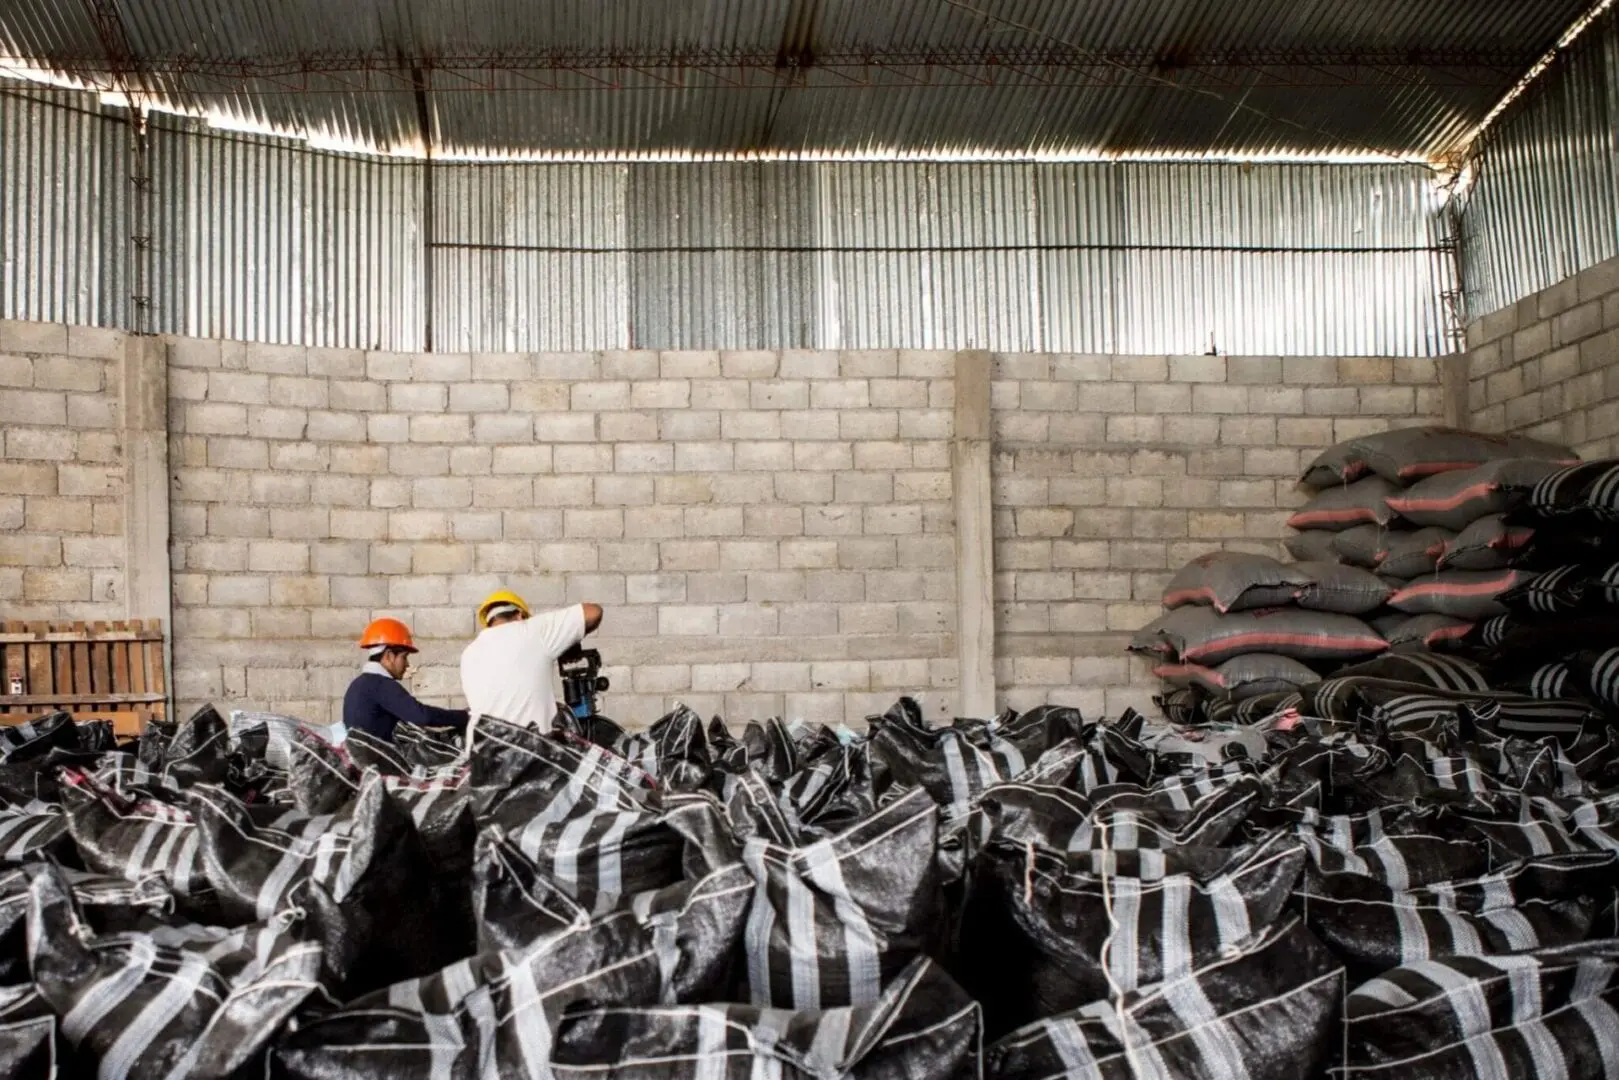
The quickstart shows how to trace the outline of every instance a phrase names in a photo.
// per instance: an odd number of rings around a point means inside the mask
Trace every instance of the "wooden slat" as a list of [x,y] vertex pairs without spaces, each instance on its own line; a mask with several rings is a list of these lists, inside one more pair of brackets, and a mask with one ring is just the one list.
[[97,694],[105,694],[113,691],[108,675],[109,667],[107,660],[108,645],[95,639],[97,632],[105,632],[108,628],[104,621],[92,624],[89,644],[90,692]]
[[[26,677],[26,666],[24,654],[24,647],[20,644],[10,644],[5,647],[3,656],[4,670],[0,677],[3,681],[0,685],[0,692],[9,694],[11,681],[14,676]],[[21,633],[25,626],[19,621],[6,621],[5,627],[8,632]]]
[[[21,647],[27,650],[28,672],[28,681],[26,687],[29,693],[49,693],[52,687],[51,656],[51,646],[43,644],[28,644]],[[33,623],[30,628],[45,627],[45,623]]]
[[64,641],[50,646],[53,656],[53,689],[56,694],[67,694],[72,692],[72,677],[71,646]]
[[[89,640],[86,633],[53,629],[36,634],[31,632],[0,632],[0,644],[39,642],[58,643],[71,643]],[[99,636],[95,640],[114,642],[123,641],[162,641],[162,633],[153,631],[109,630],[105,635]]]
[[8,705],[43,706],[68,706],[90,704],[131,704],[160,702],[164,699],[161,694],[109,693],[74,694],[65,696],[57,695],[25,695],[8,697],[6,701]]
[[130,656],[131,648],[128,644],[120,643],[112,647],[112,684],[115,690],[126,692],[134,692],[130,668]]
[[73,681],[75,694],[85,695],[92,692],[89,664],[89,646],[87,642],[80,641],[72,644],[73,656]]

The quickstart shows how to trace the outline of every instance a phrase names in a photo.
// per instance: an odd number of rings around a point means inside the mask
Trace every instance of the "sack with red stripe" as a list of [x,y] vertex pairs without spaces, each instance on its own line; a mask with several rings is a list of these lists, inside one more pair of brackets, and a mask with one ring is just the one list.
[[1367,523],[1332,534],[1332,551],[1338,560],[1349,565],[1374,571],[1386,555],[1390,541],[1396,534],[1391,534],[1385,526]]
[[1447,529],[1431,527],[1408,533],[1389,533],[1385,554],[1376,567],[1380,575],[1402,579],[1410,579],[1433,573],[1437,568],[1440,559],[1456,536]]
[[1438,569],[1482,571],[1502,569],[1512,566],[1522,555],[1533,541],[1536,531],[1528,526],[1508,524],[1504,515],[1494,514],[1479,519],[1460,532],[1439,560]]
[[1167,621],[1158,628],[1180,660],[1214,667],[1235,657],[1250,653],[1271,653],[1305,661],[1358,659],[1386,651],[1388,643],[1360,619],[1342,614],[1306,611],[1295,608],[1276,608],[1221,614],[1210,608],[1192,607],[1176,611],[1177,619]]
[[1485,572],[1448,571],[1427,576],[1413,581],[1389,599],[1389,606],[1411,614],[1437,614],[1475,621],[1505,613],[1508,609],[1502,601],[1503,596],[1533,577],[1529,572],[1510,570]]
[[1296,564],[1298,569],[1314,580],[1299,593],[1296,603],[1302,609],[1356,615],[1364,615],[1383,607],[1393,590],[1382,578],[1366,570],[1333,562]]
[[1292,515],[1286,524],[1297,530],[1315,529],[1337,531],[1368,524],[1386,526],[1395,516],[1388,504],[1388,499],[1399,492],[1397,485],[1378,477],[1372,477],[1361,481],[1322,490],[1305,506]]
[[1395,624],[1381,629],[1392,651],[1422,650],[1439,652],[1460,647],[1476,626],[1474,622],[1445,615],[1427,614],[1412,616],[1397,615]]
[[1309,562],[1332,561],[1339,557],[1334,548],[1334,540],[1344,533],[1311,528],[1284,539],[1284,545],[1291,556],[1298,562]]
[[1558,470],[1556,462],[1532,459],[1494,460],[1475,468],[1444,473],[1421,481],[1405,492],[1390,497],[1389,506],[1404,519],[1420,526],[1438,526],[1458,532],[1484,516],[1507,512],[1524,503],[1537,483]]
[[1222,612],[1269,607],[1291,602],[1305,586],[1311,584],[1311,578],[1296,567],[1285,565],[1267,556],[1237,552],[1214,551],[1192,560],[1173,577],[1163,593],[1163,606],[1172,609],[1190,604],[1209,605]]
[[1578,456],[1569,448],[1522,436],[1491,435],[1448,428],[1431,426],[1400,429],[1349,440],[1326,450],[1313,461],[1303,474],[1303,482],[1317,488],[1352,481],[1374,474],[1404,486],[1434,475],[1469,469],[1495,460],[1522,458],[1545,460],[1567,465],[1578,463]]
[[1270,693],[1286,692],[1319,680],[1320,676],[1305,664],[1286,656],[1258,653],[1236,656],[1215,668],[1186,663],[1159,666],[1154,669],[1154,675],[1175,687],[1200,689],[1213,696],[1239,700]]

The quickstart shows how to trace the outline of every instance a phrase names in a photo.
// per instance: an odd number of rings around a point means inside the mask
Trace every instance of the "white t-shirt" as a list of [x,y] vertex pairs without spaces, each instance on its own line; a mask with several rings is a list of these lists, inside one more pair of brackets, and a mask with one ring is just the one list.
[[556,712],[554,684],[557,657],[584,638],[586,631],[583,605],[534,614],[528,619],[484,629],[463,651],[461,659],[462,688],[472,720],[468,742],[480,716],[490,716],[512,723],[548,730]]

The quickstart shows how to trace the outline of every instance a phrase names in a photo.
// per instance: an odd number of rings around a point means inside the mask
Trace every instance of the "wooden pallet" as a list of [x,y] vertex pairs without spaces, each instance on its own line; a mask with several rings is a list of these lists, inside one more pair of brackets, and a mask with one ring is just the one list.
[[88,623],[0,622],[0,724],[14,724],[54,710],[68,711],[79,721],[103,719],[112,720],[117,735],[137,735],[152,720],[166,716],[165,669],[161,619]]

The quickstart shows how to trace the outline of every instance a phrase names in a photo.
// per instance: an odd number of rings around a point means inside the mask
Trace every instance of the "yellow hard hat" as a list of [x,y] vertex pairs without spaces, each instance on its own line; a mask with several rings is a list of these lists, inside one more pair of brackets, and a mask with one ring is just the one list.
[[499,606],[508,606],[515,607],[525,618],[531,613],[525,601],[515,593],[505,590],[500,590],[491,594],[482,601],[477,610],[477,620],[480,627],[488,627],[488,614],[492,608]]

